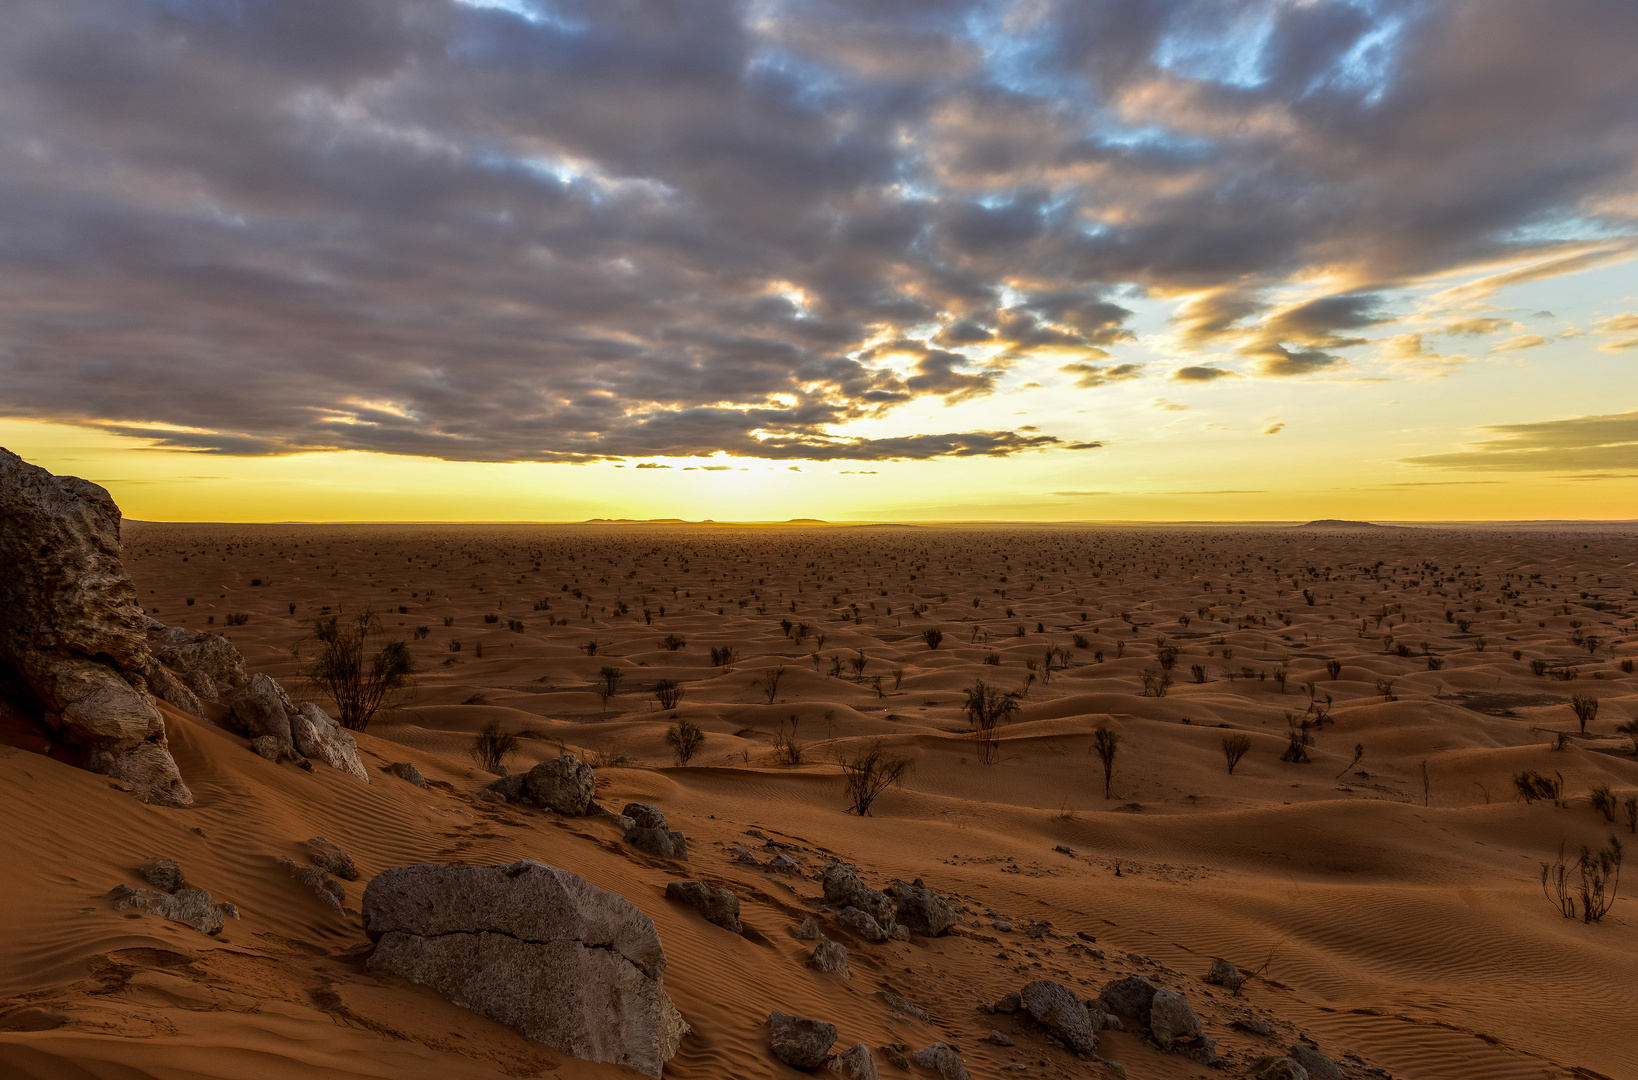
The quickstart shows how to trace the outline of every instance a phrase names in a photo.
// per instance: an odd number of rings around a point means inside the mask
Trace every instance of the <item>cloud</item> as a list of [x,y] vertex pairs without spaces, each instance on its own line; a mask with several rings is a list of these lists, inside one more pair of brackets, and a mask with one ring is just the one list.
[[1467,363],[1470,358],[1464,354],[1442,354],[1428,345],[1422,333],[1408,333],[1391,337],[1381,342],[1381,358],[1400,365],[1418,368],[1438,374],[1444,374],[1457,365]]
[[1205,366],[1186,366],[1173,371],[1169,378],[1173,382],[1194,383],[1206,383],[1225,378],[1241,378],[1238,373],[1227,369]]
[[1493,344],[1488,351],[1492,353],[1498,353],[1523,350],[1537,347],[1548,344],[1551,339],[1540,334],[1526,334],[1512,337]]
[[1056,491],[1048,494],[1063,497],[1086,497],[1105,496],[1111,494],[1109,491]]
[[1151,403],[1151,407],[1163,411],[1187,411],[1190,407],[1183,404],[1170,401],[1163,397],[1157,398]]
[[1077,376],[1072,384],[1077,388],[1088,389],[1136,379],[1142,376],[1144,365],[1128,363],[1101,366],[1082,362],[1063,365],[1058,368],[1060,372]]
[[1441,328],[1441,332],[1453,336],[1481,336],[1490,335],[1521,325],[1512,319],[1487,317],[1470,317],[1452,321]]
[[655,463],[646,462],[640,463],[635,467],[638,469],[671,469],[672,466]]
[[[1007,366],[1040,354],[1112,372],[1107,350],[1133,338],[1131,297],[1176,304],[1180,363],[1221,348],[1263,378],[1333,374],[1369,328],[1391,322],[1411,285],[1485,275],[1450,292],[1459,300],[1632,257],[1630,199],[1638,116],[1616,104],[1638,99],[1638,11],[1610,0],[1452,2],[1045,0],[1009,7],[972,0],[912,4],[698,0],[682,10],[663,3],[256,0],[15,0],[0,45],[1,194],[8,224],[0,243],[0,414],[83,422],[204,453],[268,455],[332,448],[477,461],[592,461],[612,458],[1006,454],[1078,446],[986,431],[853,440],[922,401],[973,402],[1004,389]],[[1179,383],[1234,376],[1200,363],[1172,372]],[[1562,242],[1539,225],[1568,221]]]
[[1264,428],[1261,434],[1268,435],[1275,435],[1280,433],[1286,426],[1284,422],[1276,422]]
[[1615,352],[1638,347],[1638,314],[1625,313],[1594,322],[1593,327],[1594,333],[1610,335],[1633,335],[1619,340],[1604,343],[1599,346],[1600,351]]
[[1574,417],[1557,420],[1484,426],[1481,430],[1500,437],[1475,443],[1466,451],[1403,459],[1406,463],[1435,468],[1511,472],[1613,472],[1638,467],[1638,410],[1621,413]]

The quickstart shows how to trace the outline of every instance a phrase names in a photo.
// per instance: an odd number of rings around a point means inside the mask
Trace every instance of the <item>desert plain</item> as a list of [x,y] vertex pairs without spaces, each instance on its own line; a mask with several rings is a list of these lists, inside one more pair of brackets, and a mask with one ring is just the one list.
[[[1541,884],[1542,864],[1633,835],[1623,805],[1638,794],[1638,741],[1615,730],[1638,717],[1638,531],[1623,526],[757,526],[627,523],[540,526],[124,524],[124,559],[146,613],[168,625],[227,633],[251,671],[272,674],[293,698],[335,707],[304,680],[298,645],[319,615],[373,610],[416,659],[415,687],[356,735],[371,780],[259,758],[211,702],[200,717],[160,706],[192,807],[148,806],[70,761],[18,712],[5,715],[0,760],[0,1077],[34,1080],[631,1077],[623,1067],[577,1061],[403,979],[366,970],[359,893],[381,869],[421,863],[544,861],[624,896],[654,920],[667,957],[665,988],[692,1030],[664,1071],[675,1080],[801,1076],[768,1053],[770,1010],[834,1023],[841,1047],[953,1047],[974,1077],[1241,1077],[1299,1042],[1319,1050],[1347,1077],[1456,1080],[1638,1079],[1638,867],[1629,867],[1603,920],[1565,919]],[[1087,996],[1130,974],[1179,990],[1199,1013],[1222,1061],[1213,1068],[1161,1049],[1135,1029],[1104,1031],[1095,1061],[1077,1059],[1022,1017],[990,1009],[1031,979],[1057,979]],[[469,752],[489,723],[520,738],[511,774],[569,752],[594,766],[599,803],[659,805],[690,845],[686,864],[638,852],[598,818],[568,818],[479,796],[495,779]],[[920,878],[959,909],[949,934],[870,943],[834,923],[817,879],[831,861],[851,863],[872,886]],[[216,937],[109,902],[156,856],[239,912]],[[280,865],[320,834],[348,852],[362,873],[334,912]],[[849,812],[842,762],[878,745],[909,767],[863,817]],[[664,895],[682,877],[736,892],[745,929],[734,935]],[[1016,700],[987,762],[964,707],[979,680]],[[796,928],[809,915],[848,950],[849,978],[812,969]],[[680,765],[665,733],[685,719],[705,734],[692,760]],[[1520,799],[1514,778],[1527,771],[1562,781],[1558,798]],[[1247,976],[1237,992],[1202,980],[1218,957]],[[1119,736],[1108,779],[1094,746],[1100,728]],[[1238,735],[1251,744],[1231,774],[1222,747]],[[883,1077],[931,1074],[876,1055]],[[407,761],[426,779],[419,788],[388,769]],[[1598,702],[1583,728],[1572,703]],[[1308,761],[1281,760],[1297,738]],[[1607,786],[1612,816],[1589,797]]]

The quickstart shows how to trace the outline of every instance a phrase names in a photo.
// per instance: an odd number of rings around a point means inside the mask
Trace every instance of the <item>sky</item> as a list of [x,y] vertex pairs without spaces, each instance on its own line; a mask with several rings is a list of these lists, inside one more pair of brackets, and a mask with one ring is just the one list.
[[41,466],[105,484],[129,517],[153,520],[575,520],[598,517],[746,520],[1425,520],[1638,519],[1638,3],[1604,0],[12,0],[0,44],[0,443]]

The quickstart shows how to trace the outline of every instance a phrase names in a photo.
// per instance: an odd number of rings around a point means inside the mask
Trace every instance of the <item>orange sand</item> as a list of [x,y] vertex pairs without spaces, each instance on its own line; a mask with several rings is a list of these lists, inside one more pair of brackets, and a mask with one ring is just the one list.
[[[1034,977],[1061,978],[1090,995],[1109,978],[1144,972],[1183,989],[1236,1075],[1302,1033],[1339,1061],[1350,1053],[1405,1080],[1638,1077],[1638,934],[1632,865],[1613,912],[1597,926],[1562,920],[1541,894],[1538,865],[1558,850],[1627,833],[1590,810],[1587,789],[1606,782],[1620,799],[1638,793],[1638,759],[1614,727],[1638,715],[1638,680],[1618,665],[1634,654],[1635,534],[1619,529],[890,528],[233,526],[127,524],[125,558],[145,603],[162,622],[228,632],[248,661],[305,697],[290,648],[322,606],[374,609],[411,642],[423,670],[414,700],[378,718],[358,740],[374,783],[262,761],[237,734],[166,708],[171,745],[198,804],[188,811],[147,807],[57,759],[15,714],[0,724],[0,844],[8,877],[0,908],[0,1077],[63,1079],[582,1077],[633,1075],[568,1059],[400,980],[364,973],[359,918],[333,916],[274,862],[322,834],[349,851],[365,873],[415,862],[543,860],[625,895],[655,919],[670,961],[665,986],[692,1026],[668,1078],[795,1077],[767,1052],[764,1018],[771,1008],[835,1022],[841,1042],[956,1045],[976,1077],[1106,1075],[982,1006]],[[488,779],[465,754],[473,733],[491,718],[526,735],[514,771],[568,748],[599,761],[600,802],[657,802],[692,841],[687,870],[634,852],[597,819],[566,820],[474,798]],[[871,884],[918,877],[971,910],[951,937],[871,945],[827,926],[850,949],[851,982],[810,971],[792,928],[818,905],[817,871],[830,856],[856,863]],[[216,940],[153,917],[115,911],[104,895],[155,854],[178,858],[191,881],[242,912]],[[863,820],[847,814],[837,759],[879,738],[914,760],[912,773]],[[993,765],[978,765],[960,703],[978,679],[1028,693]],[[737,938],[663,899],[664,884],[686,875],[733,887],[748,931]],[[1099,1046],[1134,1078],[1199,1077],[1215,1073],[1114,1031]],[[685,684],[678,712],[708,732],[691,767],[673,766],[652,687],[666,677]],[[1307,765],[1281,763],[1287,712],[1304,713],[1309,685],[1332,712]],[[772,855],[747,829],[788,844],[811,877],[782,877],[731,862],[735,844]],[[1525,767],[1564,776],[1568,808],[1515,801],[1510,776]],[[1259,972],[1239,999],[1199,981],[1214,955]],[[1122,734],[1111,801],[1088,746],[1099,723]],[[1166,697],[1140,696],[1160,638],[1180,649]],[[1575,730],[1570,691],[1600,698],[1598,719],[1559,753],[1548,729]],[[1254,748],[1230,777],[1218,745],[1227,730],[1248,732]],[[795,717],[804,763],[776,765],[773,737]],[[614,663],[626,676],[607,708],[594,691],[598,669]],[[1575,682],[1531,674],[1533,658],[1573,660]],[[422,792],[383,771],[410,760],[434,783]],[[1249,1012],[1276,1024],[1273,1041],[1228,1026]],[[887,989],[928,1010],[930,1023],[891,1009]],[[1047,646],[1067,648],[1072,667],[1043,676]],[[1061,936],[1032,941],[1022,929],[1042,918]],[[784,666],[774,705],[755,683]],[[712,645],[739,651],[727,670],[710,664]],[[781,618],[812,628],[802,644],[782,632]],[[983,1042],[992,1027],[1015,1034],[1015,1048]]]

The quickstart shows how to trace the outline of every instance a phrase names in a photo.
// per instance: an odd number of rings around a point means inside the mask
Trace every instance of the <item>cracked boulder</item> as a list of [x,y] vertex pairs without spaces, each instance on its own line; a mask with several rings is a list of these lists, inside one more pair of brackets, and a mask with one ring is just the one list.
[[140,800],[162,806],[189,806],[193,801],[168,748],[163,718],[151,694],[146,675],[154,661],[145,638],[145,617],[121,558],[121,512],[105,488],[81,479],[55,476],[0,448],[0,612],[0,659],[16,671],[24,694],[40,707],[45,723],[66,742],[85,750],[85,767],[124,783]]
[[366,932],[377,945],[368,967],[427,985],[456,1004],[510,1026],[522,1034],[581,1060],[617,1063],[656,1079],[689,1028],[662,988],[665,957],[653,921],[623,897],[598,888],[578,875],[531,860],[503,866],[422,865],[388,869],[372,879],[364,892],[362,913]]
[[592,767],[583,763],[572,754],[564,754],[555,759],[539,763],[528,771],[525,782],[531,800],[538,806],[566,816],[586,816],[595,792],[595,776]]
[[1050,980],[1035,980],[1024,986],[1019,995],[1022,1006],[1037,1023],[1061,1040],[1078,1056],[1090,1057],[1095,1053],[1098,1040],[1098,1030],[1079,996],[1067,986]]

